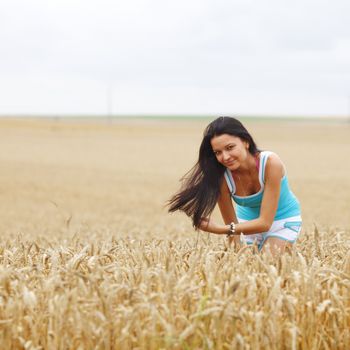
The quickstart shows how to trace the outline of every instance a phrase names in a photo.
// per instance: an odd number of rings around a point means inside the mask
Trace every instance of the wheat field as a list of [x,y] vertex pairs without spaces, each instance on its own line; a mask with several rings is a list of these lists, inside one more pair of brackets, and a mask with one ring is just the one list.
[[[168,215],[164,206],[167,200],[179,187],[179,179],[195,162],[203,130],[208,121],[127,119],[114,121],[47,119],[0,119],[0,230],[0,349],[345,349],[350,349],[350,163],[347,158],[350,151],[350,125],[342,122],[248,120],[245,124],[255,138],[259,147],[279,153],[287,168],[290,185],[302,204],[303,230],[293,249],[276,259],[247,247],[237,251],[228,245],[224,237],[194,231],[188,218],[181,214]],[[213,215],[220,220],[217,209]]]

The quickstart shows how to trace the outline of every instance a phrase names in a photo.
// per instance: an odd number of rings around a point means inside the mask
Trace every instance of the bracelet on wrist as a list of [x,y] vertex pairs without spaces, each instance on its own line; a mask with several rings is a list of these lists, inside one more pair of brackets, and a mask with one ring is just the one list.
[[227,237],[229,237],[233,235],[235,235],[236,229],[236,224],[233,222],[232,222],[228,225],[230,226],[229,231],[227,234]]

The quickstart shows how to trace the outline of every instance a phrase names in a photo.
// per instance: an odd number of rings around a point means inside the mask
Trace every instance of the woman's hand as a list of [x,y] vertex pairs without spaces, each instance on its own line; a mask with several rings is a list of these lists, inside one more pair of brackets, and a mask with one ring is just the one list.
[[199,229],[204,230],[202,231],[209,232],[219,234],[226,234],[230,232],[230,225],[226,225],[220,224],[215,223],[211,218],[202,218],[201,222],[199,226]]

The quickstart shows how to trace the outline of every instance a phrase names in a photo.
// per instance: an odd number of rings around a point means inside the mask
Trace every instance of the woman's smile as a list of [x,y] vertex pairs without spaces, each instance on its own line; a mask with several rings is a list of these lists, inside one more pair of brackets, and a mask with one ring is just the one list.
[[227,167],[234,165],[237,161],[235,160],[232,160],[224,162],[224,165]]

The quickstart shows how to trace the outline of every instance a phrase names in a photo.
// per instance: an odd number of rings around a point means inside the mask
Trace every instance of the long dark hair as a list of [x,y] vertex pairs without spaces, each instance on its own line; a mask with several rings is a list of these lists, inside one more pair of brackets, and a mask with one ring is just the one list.
[[169,208],[169,212],[174,212],[178,210],[185,212],[188,216],[192,218],[193,226],[198,228],[202,218],[209,216],[212,212],[217,202],[220,192],[220,185],[226,168],[218,162],[211,146],[211,139],[216,136],[227,134],[238,137],[249,144],[249,151],[253,156],[259,151],[252,137],[240,121],[231,117],[219,117],[210,123],[205,129],[199,151],[199,157],[197,162],[192,169],[181,178],[182,184],[180,190],[168,202]]

